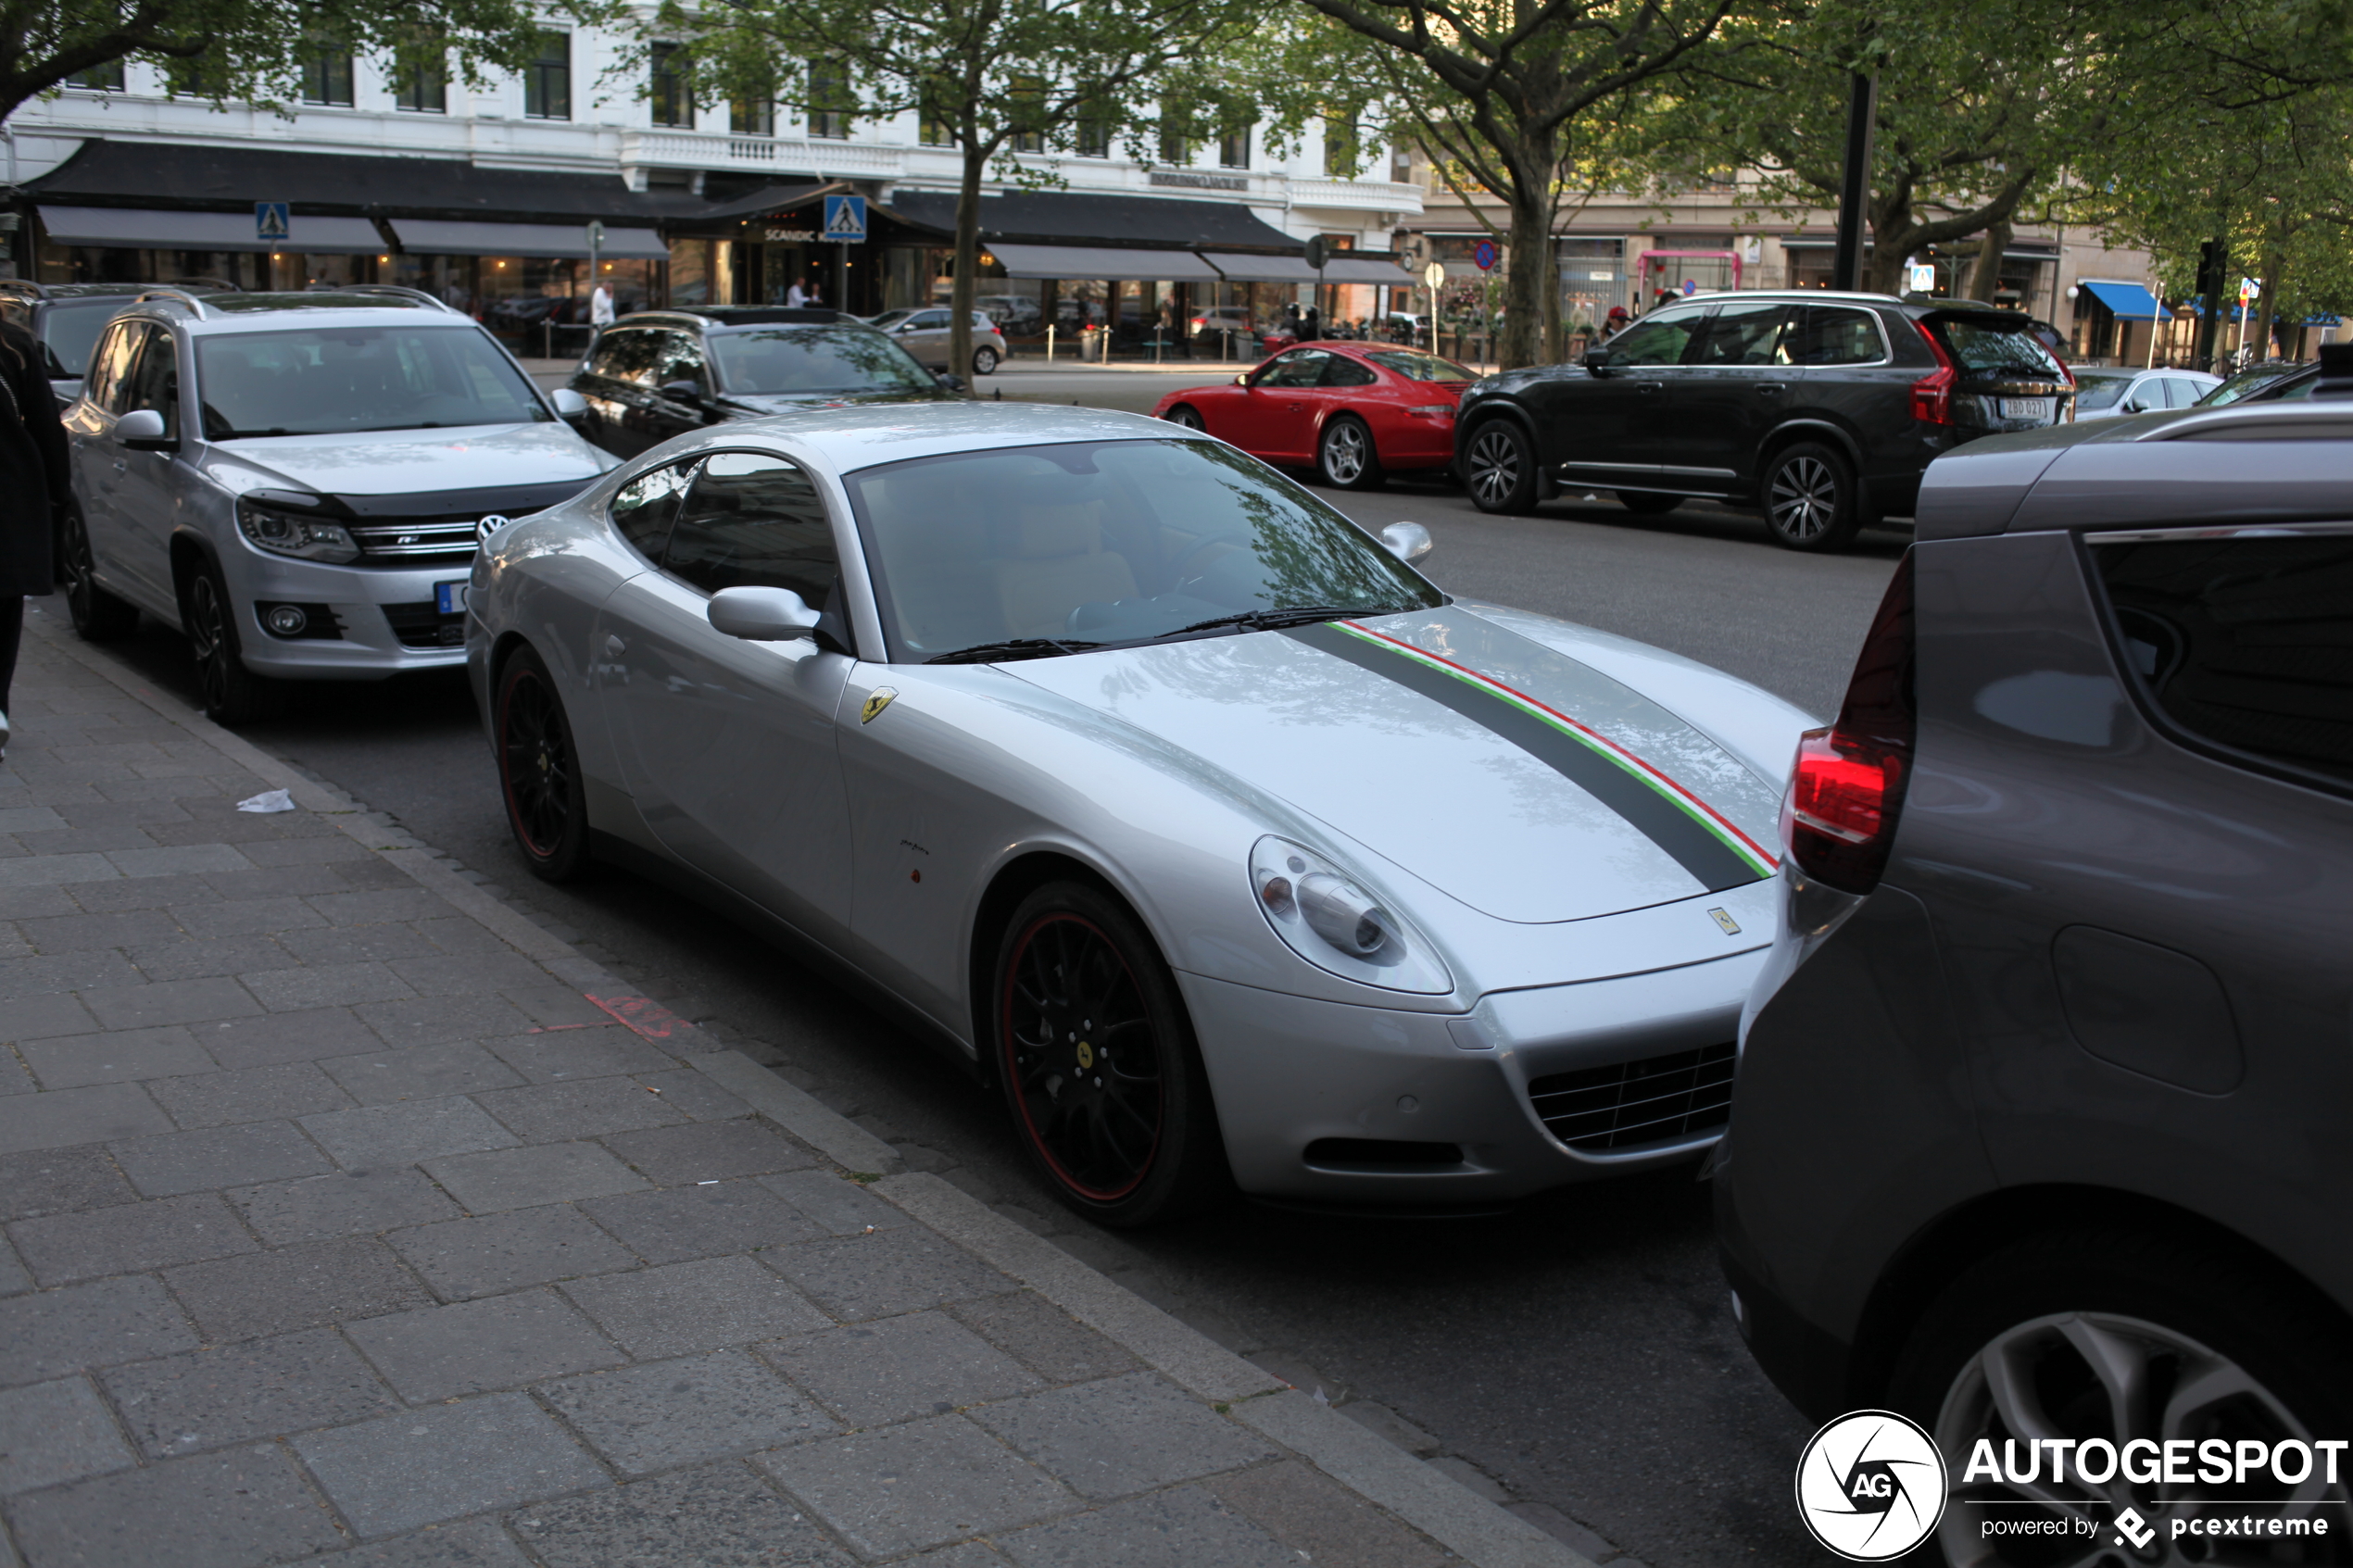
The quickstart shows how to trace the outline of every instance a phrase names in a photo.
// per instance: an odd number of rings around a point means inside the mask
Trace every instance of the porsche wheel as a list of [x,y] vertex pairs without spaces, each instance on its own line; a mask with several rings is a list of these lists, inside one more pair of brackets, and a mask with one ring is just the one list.
[[1141,926],[1122,905],[1095,887],[1065,881],[1046,884],[1025,899],[1005,929],[996,965],[995,1007],[998,1073],[1013,1120],[1033,1162],[1065,1204],[1100,1223],[1125,1228],[1175,1219],[1214,1203],[1230,1182],[1206,1079],[1173,977]]
[[514,842],[534,874],[553,884],[577,878],[590,864],[585,789],[573,736],[560,695],[542,660],[529,647],[516,651],[500,671],[494,705],[497,754],[508,819]]
[[1185,429],[1195,431],[1205,431],[1205,422],[1198,410],[1189,405],[1178,405],[1168,411],[1164,417],[1165,420]]
[[1341,489],[1368,489],[1379,487],[1384,476],[1371,431],[1361,420],[1350,415],[1339,415],[1327,420],[1319,437],[1316,453],[1318,476],[1326,484]]
[[1527,436],[1507,418],[1494,418],[1477,429],[1463,456],[1463,479],[1476,506],[1485,513],[1523,514],[1534,507],[1536,495],[1536,459]]
[[184,586],[183,621],[197,668],[198,684],[206,716],[227,727],[273,716],[283,707],[283,690],[278,684],[247,669],[243,660],[241,642],[229,592],[217,569],[208,562],[199,565]]

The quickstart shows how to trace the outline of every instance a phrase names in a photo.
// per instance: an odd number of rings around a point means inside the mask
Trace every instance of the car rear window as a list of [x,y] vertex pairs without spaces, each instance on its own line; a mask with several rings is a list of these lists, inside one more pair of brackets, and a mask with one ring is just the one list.
[[2353,785],[2353,529],[2092,545],[2095,571],[2113,609],[2128,660],[2156,709],[2189,735],[2343,789]]
[[1931,329],[1952,359],[1965,370],[1999,373],[2023,373],[2041,379],[2063,379],[2062,368],[2022,320],[2014,323],[1983,318],[1953,317],[1931,320]]

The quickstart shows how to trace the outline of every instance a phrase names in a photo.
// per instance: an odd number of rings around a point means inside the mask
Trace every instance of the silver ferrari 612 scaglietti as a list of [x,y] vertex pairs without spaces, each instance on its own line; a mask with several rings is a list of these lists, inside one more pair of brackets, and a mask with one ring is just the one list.
[[1295,1202],[1462,1209],[1701,1153],[1725,1123],[1741,1004],[1774,933],[1775,816],[1804,713],[1743,683],[1663,651],[1537,615],[1453,600],[1410,565],[1429,545],[1414,523],[1372,537],[1300,485],[1221,442],[1134,415],[1028,405],[961,403],[815,409],[680,437],[486,539],[469,585],[469,657],[520,850],[551,880],[605,858],[677,880],[886,995],[1002,1093],[1018,1135],[1070,1205],[1114,1225],[1174,1216],[1231,1190]]

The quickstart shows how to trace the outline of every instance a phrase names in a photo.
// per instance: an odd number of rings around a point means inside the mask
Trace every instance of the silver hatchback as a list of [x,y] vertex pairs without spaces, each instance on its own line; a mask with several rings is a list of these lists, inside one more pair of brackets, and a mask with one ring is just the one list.
[[563,501],[614,464],[565,422],[585,407],[575,393],[544,394],[481,326],[421,292],[367,286],[339,293],[200,295],[153,290],[113,317],[94,349],[83,392],[64,416],[72,452],[74,497],[61,552],[73,624],[87,640],[126,634],[143,611],[191,636],[208,713],[228,723],[274,708],[281,680],[367,679],[462,664],[466,586],[482,528]]

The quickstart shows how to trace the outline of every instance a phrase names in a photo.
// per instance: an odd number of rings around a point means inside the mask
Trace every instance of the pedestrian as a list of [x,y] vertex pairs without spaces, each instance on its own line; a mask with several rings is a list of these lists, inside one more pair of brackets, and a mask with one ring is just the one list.
[[612,325],[616,318],[612,296],[603,281],[598,281],[592,289],[590,299],[590,323],[593,330],[599,332],[604,329]]
[[804,307],[810,304],[810,296],[799,279],[796,278],[787,290],[785,302],[788,307],[797,308]]
[[1300,341],[1318,341],[1322,336],[1319,311],[1311,306],[1305,312],[1300,330]]
[[19,326],[0,321],[0,760],[11,737],[7,710],[21,634],[25,596],[49,596],[54,591],[52,547],[69,500],[69,446],[35,340]]
[[1604,342],[1617,334],[1629,323],[1629,313],[1622,304],[1611,307],[1605,318],[1604,338]]

